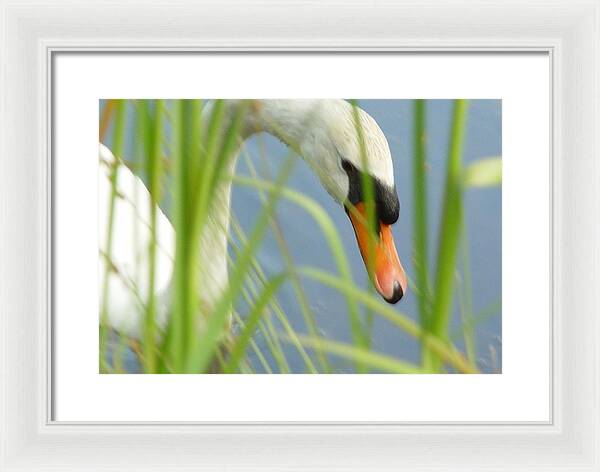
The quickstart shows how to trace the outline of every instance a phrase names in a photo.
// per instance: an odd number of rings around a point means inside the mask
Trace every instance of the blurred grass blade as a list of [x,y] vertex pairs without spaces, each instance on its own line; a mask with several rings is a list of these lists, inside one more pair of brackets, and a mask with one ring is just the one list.
[[[274,295],[265,314],[258,323],[258,332],[264,339],[266,347],[275,362],[280,373],[289,373],[290,369],[281,344],[278,339],[274,334],[276,330],[271,320],[271,308],[277,309],[277,303],[276,296]],[[264,287],[268,281],[257,262],[253,260],[253,266],[246,279],[241,291],[242,298],[250,307],[254,305],[259,296],[259,287]],[[247,239],[236,220],[232,218],[231,222],[235,231],[239,236],[239,243],[229,236],[230,247],[232,247],[236,259],[240,257],[242,252],[242,248],[247,244]],[[231,270],[235,268],[235,260],[228,254],[228,263]],[[233,310],[234,316],[237,311]],[[244,324],[243,319],[240,325]]]
[[169,363],[174,372],[182,372],[185,354],[184,341],[184,336],[189,309],[189,292],[190,288],[189,279],[189,245],[188,241],[189,189],[188,173],[189,169],[189,155],[186,148],[186,117],[185,100],[174,100],[173,105],[172,128],[172,153],[174,174],[173,189],[174,226],[176,237],[173,290],[173,303],[166,344]]
[[[282,196],[304,209],[318,224],[327,242],[341,277],[350,286],[354,286],[349,263],[346,257],[345,251],[339,235],[335,226],[327,214],[318,203],[303,194],[285,187],[282,191]],[[233,176],[234,183],[241,185],[263,189],[270,194],[276,190],[272,183],[250,178],[239,176]],[[360,323],[359,312],[359,308],[355,300],[351,297],[346,297],[346,302],[348,309],[350,326],[358,330],[363,328],[356,326],[357,322]],[[359,339],[361,333],[356,331],[353,335],[355,339]]]
[[[499,300],[492,302],[484,308],[471,316],[472,324],[471,328],[474,329],[479,325],[489,319],[493,315],[501,312],[502,308],[502,303],[501,300]],[[462,327],[459,327],[452,332],[450,337],[453,341],[464,335],[463,334]]]
[[[326,351],[338,356],[346,358],[357,364],[363,365],[386,373],[399,374],[418,374],[427,373],[418,366],[381,354],[371,351],[371,350],[322,338],[299,336],[300,342],[305,346]],[[285,336],[284,340],[288,340]]]
[[468,228],[465,220],[461,232],[462,237],[460,245],[461,265],[461,273],[460,288],[458,291],[461,316],[461,322],[463,326],[463,336],[466,354],[470,362],[475,365],[477,356],[474,335],[473,308],[471,274],[469,251]]
[[[270,308],[276,303],[276,297],[274,295],[265,311],[262,318],[259,320],[257,334],[263,337],[266,344],[266,350],[271,355],[276,364],[277,369],[279,369],[279,373],[289,373],[290,369],[281,345],[278,340],[273,334],[276,330],[271,321],[272,315]],[[261,280],[258,280],[255,273],[250,273],[241,292],[242,297],[246,304],[251,307],[255,305],[259,295],[258,286],[264,286]],[[238,322],[242,330],[246,322],[237,315]],[[236,257],[239,257],[241,250],[240,248],[235,248]],[[230,267],[234,267],[234,261],[230,261]],[[237,313],[233,310],[234,315]]]
[[104,108],[100,118],[99,129],[99,141],[104,143],[107,132],[112,118],[114,113],[117,100],[111,99],[110,100],[106,100]]
[[248,244],[244,248],[240,257],[236,262],[235,270],[230,274],[228,286],[216,304],[208,320],[201,342],[197,343],[194,350],[187,363],[186,372],[205,372],[210,362],[221,337],[229,312],[239,296],[244,280],[261,241],[268,227],[268,221],[283,190],[288,177],[291,172],[294,160],[290,158],[283,166],[274,185],[274,191],[269,195],[269,199],[257,219],[253,230],[248,240]]
[[[279,365],[278,365],[281,374],[290,370],[277,337],[271,338],[270,333],[275,332],[275,330],[271,323],[271,317],[269,312],[269,316],[263,317],[263,322],[268,325],[269,333],[263,333],[273,356]],[[256,287],[259,285],[264,286],[267,282],[267,277],[258,260],[254,260],[252,265],[254,273],[250,275],[247,281],[247,285],[254,296],[258,296]],[[282,325],[285,330],[287,335],[294,339],[295,333],[275,295],[269,305],[270,311]],[[294,345],[305,364],[308,373],[319,373],[305,350],[297,341]],[[245,244],[248,239],[238,223],[234,217],[231,222],[235,232],[241,243]],[[234,241],[229,241],[238,255],[240,253]]]
[[461,353],[449,343],[427,333],[423,332],[421,328],[405,315],[397,312],[377,298],[355,286],[349,285],[342,279],[333,275],[312,267],[303,267],[298,269],[301,274],[338,290],[348,298],[356,300],[372,309],[374,313],[387,320],[408,334],[426,344],[427,348],[449,365],[464,373],[478,373],[477,368],[469,363]]
[[156,349],[156,296],[155,292],[157,241],[157,213],[162,194],[160,183],[162,167],[163,109],[163,100],[156,100],[152,132],[152,147],[147,151],[146,168],[148,180],[148,189],[150,197],[149,207],[150,211],[150,240],[148,250],[148,298],[146,308],[146,313],[143,333],[144,347],[144,372],[149,373],[157,372]]
[[370,174],[363,128],[360,118],[360,112],[355,100],[351,100],[352,111],[357,140],[360,153],[361,167],[361,173],[362,203],[365,203],[367,218],[367,227],[369,236],[368,241],[368,259],[369,265],[367,268],[370,278],[374,279],[374,254],[377,235],[374,228],[379,228],[379,224],[376,220],[376,214],[374,190],[374,184]]
[[[415,281],[417,288],[417,296],[420,322],[424,331],[428,331],[430,323],[429,317],[431,294],[429,274],[428,249],[429,238],[428,229],[428,215],[426,161],[426,135],[425,131],[426,111],[426,100],[414,100],[414,107],[413,144],[414,148],[413,157],[413,263],[415,270]],[[425,351],[425,345],[421,342],[422,360],[425,365],[428,355]]]
[[465,186],[470,187],[490,187],[502,185],[502,161],[501,157],[492,157],[488,158],[483,158],[467,166],[464,171],[463,181]]
[[[379,223],[376,219],[375,194],[374,185],[369,169],[369,165],[364,135],[363,125],[360,118],[360,112],[355,100],[351,100],[353,119],[360,153],[361,165],[362,170],[361,175],[362,203],[366,206],[367,223],[366,227],[368,236],[367,241],[367,272],[371,280],[375,280],[375,249],[378,239],[379,227]],[[355,343],[364,348],[368,347],[369,343],[359,317],[356,317],[352,331]],[[365,373],[367,369],[359,362],[356,366],[358,373]]]
[[235,345],[231,351],[229,359],[223,369],[225,373],[234,373],[237,369],[240,362],[250,341],[251,337],[256,329],[259,322],[264,313],[265,308],[286,278],[286,274],[280,274],[269,281],[248,315],[246,321],[244,328],[237,338]]
[[124,150],[124,137],[126,126],[126,101],[122,100],[117,100],[115,105],[116,111],[116,115],[114,127],[113,153],[115,159],[111,168],[109,177],[111,188],[108,205],[108,220],[106,224],[106,244],[105,253],[100,256],[105,258],[105,273],[103,274],[102,295],[103,304],[101,308],[99,342],[100,348],[99,361],[99,368],[101,373],[106,370],[106,359],[108,336],[108,302],[110,295],[110,286],[109,279],[114,267],[112,261],[112,252],[115,216],[115,205],[117,194],[117,189],[116,187],[120,163]]
[[[456,269],[457,253],[460,240],[460,233],[462,226],[462,218],[463,208],[462,203],[463,177],[462,157],[468,104],[466,100],[455,100],[453,114],[448,156],[442,214],[438,240],[438,253],[435,289],[435,298],[433,302],[431,320],[431,330],[434,335],[443,340],[449,339],[447,331],[452,310],[452,297],[454,285],[454,274]],[[441,366],[438,358],[433,357],[428,367],[438,370]]]
[[[273,232],[285,265],[285,270],[288,272],[290,281],[294,290],[304,321],[311,336],[318,336],[318,330],[316,317],[311,307],[299,276],[296,271],[296,267],[289,250],[276,214],[273,214],[270,223]],[[331,367],[326,354],[316,348],[316,355],[321,372],[327,373],[331,372]],[[304,360],[307,368],[310,373],[316,373],[317,371],[305,352],[299,344],[295,344]],[[253,163],[251,158],[244,148],[244,159],[252,177],[258,178],[258,174]],[[259,189],[260,198],[264,205],[266,201],[267,197],[263,189]],[[268,171],[266,159],[264,159],[264,164],[266,176],[270,181],[271,176]]]

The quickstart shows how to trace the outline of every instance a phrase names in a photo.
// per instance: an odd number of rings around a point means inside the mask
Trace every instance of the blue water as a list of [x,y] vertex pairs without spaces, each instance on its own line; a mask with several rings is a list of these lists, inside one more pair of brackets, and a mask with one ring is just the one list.
[[[479,367],[485,372],[500,372],[502,345],[501,338],[501,187],[482,189],[467,189],[465,200],[465,212],[472,284],[473,312],[478,321],[474,328]],[[412,100],[359,100],[359,105],[375,118],[388,139],[394,162],[395,179],[401,205],[400,219],[394,228],[397,249],[409,276],[413,276],[412,258]],[[428,243],[430,264],[434,265],[436,260],[437,234],[440,217],[452,108],[451,100],[429,100],[426,106],[429,218],[431,239]],[[298,265],[308,265],[335,272],[335,264],[325,241],[311,217],[294,204],[281,200],[276,211],[292,258]],[[502,133],[502,112],[500,100],[470,100],[463,161],[467,164],[482,158],[501,155]],[[344,244],[355,280],[367,287],[367,276],[349,220],[341,207],[332,200],[306,165],[300,161],[295,166],[288,184],[314,199],[327,211],[337,228]],[[305,279],[304,287],[322,335],[343,342],[351,340],[344,298],[334,290]],[[409,361],[419,362],[419,343],[384,320],[376,317],[373,328],[372,347],[378,352]],[[260,155],[265,150],[271,171],[274,175],[290,151],[270,135],[261,134],[248,139],[246,147],[258,168],[263,164]],[[258,193],[254,190],[236,186],[233,192],[232,209],[244,229],[250,231],[262,206]],[[285,269],[274,234],[269,230],[257,256],[267,275],[273,275]],[[307,332],[291,283],[281,287],[278,298],[292,325],[300,332]],[[409,291],[394,309],[417,321],[417,298]],[[456,345],[463,349],[460,313],[455,298],[452,325]],[[303,372],[303,362],[292,347],[285,350],[293,372]],[[349,362],[332,357],[336,372],[352,372]],[[239,159],[237,173],[250,175],[244,159]],[[244,314],[245,306],[240,302],[239,311]],[[259,345],[265,342],[258,336]]]

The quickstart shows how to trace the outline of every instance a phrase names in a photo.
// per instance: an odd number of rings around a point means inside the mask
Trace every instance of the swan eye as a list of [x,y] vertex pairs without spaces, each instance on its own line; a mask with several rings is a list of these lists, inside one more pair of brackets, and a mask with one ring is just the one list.
[[348,161],[345,159],[341,158],[341,165],[344,171],[349,174],[354,172],[356,169],[353,164],[352,164]]

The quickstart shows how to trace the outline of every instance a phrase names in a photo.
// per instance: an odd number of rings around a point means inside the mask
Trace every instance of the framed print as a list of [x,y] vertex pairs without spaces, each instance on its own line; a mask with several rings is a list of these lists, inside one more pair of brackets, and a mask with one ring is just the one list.
[[[492,56],[455,54],[448,57],[404,55],[328,54],[324,52],[288,58],[280,54],[171,55],[153,54],[56,55],[53,61],[55,125],[56,236],[55,317],[55,348],[53,418],[57,421],[101,420],[256,421],[499,421],[550,421],[549,309],[537,311],[529,317],[532,327],[517,333],[501,328],[512,324],[522,308],[501,312],[526,298],[545,305],[549,299],[548,215],[537,211],[549,205],[547,153],[548,133],[548,55],[539,54]],[[169,341],[176,318],[175,287],[177,240],[172,236],[178,210],[189,197],[177,197],[176,160],[168,156],[185,145],[173,141],[175,125],[185,137],[188,112],[227,134],[227,120],[239,114],[241,132],[229,165],[236,178],[222,177],[213,194],[229,197],[229,203],[210,202],[206,231],[211,251],[199,246],[196,280],[199,306],[207,305],[212,320],[220,299],[211,290],[233,279],[242,261],[252,261],[232,314],[223,312],[218,356],[203,366],[192,364],[207,333],[200,327],[186,352],[173,353]],[[413,189],[426,191],[423,232],[434,232],[426,249],[433,279],[452,234],[449,228],[460,216],[446,218],[448,142],[454,143],[453,128],[463,136],[459,178],[485,167],[474,186],[465,186],[456,202],[464,209],[465,245],[456,239],[453,268],[440,273],[460,274],[454,283],[454,301],[445,326],[449,352],[418,337],[420,286],[406,287],[407,274],[417,274],[414,258],[417,222]],[[378,224],[392,231],[397,244],[384,248],[374,244],[374,252],[395,251],[398,270],[384,258],[372,284],[367,276],[368,252],[346,196],[356,193],[355,206],[362,206],[360,186],[360,149],[346,143],[356,136],[353,112],[364,121],[365,159],[372,162]],[[160,136],[162,201],[158,205],[154,263],[144,263],[149,244],[142,242],[150,218],[138,217],[150,194],[143,135]],[[269,194],[256,191],[273,181],[257,173],[267,164],[277,173],[294,164],[276,211],[268,214],[279,225],[288,263],[281,257],[276,235],[261,220]],[[129,394],[109,386],[120,379],[102,377],[117,373],[350,374],[346,377],[304,375],[300,381],[282,376],[184,376],[177,380],[163,375],[130,379]],[[172,387],[191,394],[151,419],[138,399],[141,391],[166,396]],[[157,334],[150,363],[143,335],[149,315],[144,289],[152,264],[158,278],[152,329]],[[102,127],[99,164],[77,157],[92,137],[72,131],[88,117]],[[223,84],[248,63],[264,72],[246,81],[244,92],[263,99],[232,99]],[[145,78],[147,90],[140,90],[139,83],[157,63],[181,79],[174,90],[187,99],[147,99],[135,97],[168,95],[173,84]],[[412,158],[416,111],[423,119],[419,140],[424,144],[423,185],[414,186]],[[412,400],[399,405],[392,392],[403,390],[421,398],[441,387],[447,390],[446,400],[421,410]],[[296,273],[298,286],[282,284],[258,319],[253,314],[261,295],[287,271]],[[196,395],[222,397],[237,386],[253,399],[254,408],[235,407],[235,401],[196,403]],[[286,86],[299,71],[323,70],[325,76],[294,92]],[[502,238],[518,238],[528,256],[502,260]],[[378,281],[388,273],[397,273],[407,295],[399,300]],[[503,344],[513,353],[534,348],[541,355],[508,362],[508,372],[502,374]],[[444,87],[418,79],[438,75],[449,61],[460,66]],[[307,409],[288,409],[287,401],[317,392],[329,392]],[[306,97],[338,93],[342,79],[348,89],[372,98],[351,100]],[[473,323],[467,323],[459,302],[459,288],[474,297]],[[351,314],[357,300],[358,336],[368,332],[366,306],[373,310],[367,349],[356,336]],[[251,258],[241,257],[250,235],[264,232],[264,240]],[[501,173],[509,196],[540,188],[527,203],[502,199]],[[72,232],[73,214],[84,204],[100,211],[87,213],[81,230]],[[100,394],[110,408],[89,410],[78,399]],[[71,174],[100,176],[98,187],[70,179]],[[524,166],[510,149],[529,147],[529,162]],[[377,404],[360,403],[360,398],[372,389],[380,392]],[[515,383],[530,394],[515,409]],[[380,76],[377,94],[364,85],[373,72]],[[445,376],[420,379],[413,374],[470,374],[458,380]],[[198,87],[221,100],[190,99]],[[303,309],[294,310],[306,297],[311,322],[305,325]],[[516,260],[529,281],[502,275],[520,272],[512,267]],[[444,356],[438,368],[426,363],[431,354]],[[510,75],[514,67],[527,72],[528,82]],[[159,123],[158,131],[139,130],[140,123]],[[233,265],[220,270],[228,245]],[[470,270],[477,271],[474,290],[467,289]],[[99,313],[95,318],[78,316],[81,306],[86,311]],[[74,326],[91,337],[71,337]],[[474,408],[476,398],[497,399]],[[112,169],[117,172],[114,195],[110,181]],[[129,79],[111,80],[112,69]],[[398,72],[412,70],[405,74],[398,94]],[[252,339],[255,345],[239,348],[242,339]],[[210,79],[198,78],[207,69],[215,70]],[[466,271],[461,260],[471,257],[474,262]],[[349,290],[337,280],[349,274]],[[120,402],[107,401],[112,392],[119,392]],[[462,101],[436,98],[445,96],[467,96]],[[142,151],[142,165],[136,169],[135,155]],[[319,138],[314,128],[332,127]],[[97,100],[98,95],[133,98]],[[100,317],[101,337],[92,328]],[[161,301],[167,286],[172,301]],[[530,121],[542,124],[539,128],[523,126]],[[229,225],[229,240],[219,239]],[[285,144],[298,150],[291,158]],[[401,97],[430,96],[420,101]],[[262,135],[249,127],[267,128]],[[525,237],[520,229],[525,223],[529,230]],[[295,98],[277,99],[283,92]],[[501,158],[505,141],[509,154]],[[536,223],[527,216],[539,212]],[[254,322],[256,334],[246,334]],[[512,218],[529,218],[520,225]],[[190,217],[181,215],[185,229]],[[193,325],[202,321],[183,317]]]
[[143,3],[71,5],[54,0],[42,3],[3,3],[2,149],[0,302],[2,309],[2,465],[8,470],[101,469],[384,470],[401,467],[417,470],[598,470],[598,425],[597,220],[598,17],[598,2],[523,3],[518,6],[489,3],[380,3],[370,6],[333,1],[317,6],[282,3]]

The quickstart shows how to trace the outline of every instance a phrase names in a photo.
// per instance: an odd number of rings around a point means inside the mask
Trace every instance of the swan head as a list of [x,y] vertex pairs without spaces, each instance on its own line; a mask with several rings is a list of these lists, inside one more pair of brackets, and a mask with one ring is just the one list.
[[[301,154],[320,179],[322,185],[334,199],[342,205],[349,217],[355,233],[360,252],[375,288],[386,301],[396,304],[407,291],[407,277],[397,254],[391,227],[399,218],[399,202],[394,180],[393,164],[388,142],[380,128],[373,118],[360,108],[353,109],[351,104],[343,100],[314,100],[307,116],[305,128],[295,138]],[[364,186],[366,174],[372,183],[375,211],[375,229],[369,230]],[[357,131],[359,125],[363,136],[364,156]]]

